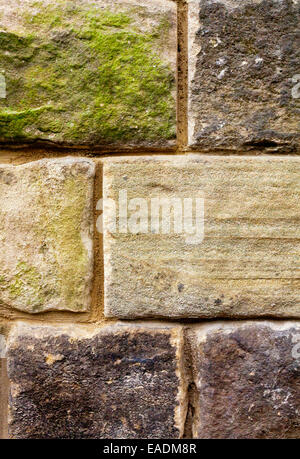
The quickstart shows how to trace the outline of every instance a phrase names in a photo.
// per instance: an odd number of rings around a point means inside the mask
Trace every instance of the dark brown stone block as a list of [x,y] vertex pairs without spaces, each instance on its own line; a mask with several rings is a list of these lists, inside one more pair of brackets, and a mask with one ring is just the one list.
[[194,360],[193,369],[196,386],[194,426],[193,424],[194,438],[266,438],[270,439],[281,438],[300,438],[300,322],[241,322],[239,323],[218,323],[213,325],[196,327],[191,332],[190,338],[194,351]]
[[296,151],[299,147],[299,96],[299,52],[300,46],[299,19],[299,1],[285,0],[279,2],[275,0],[244,0],[240,1],[224,0],[189,0],[189,7],[189,89],[189,145],[210,149],[247,150],[261,150],[287,152]]
[[146,325],[117,325],[101,328],[78,326],[67,327],[33,326],[20,322],[13,330],[9,340],[8,361],[11,386],[10,415],[10,437],[15,438],[177,438],[182,435],[186,409],[183,373],[181,363],[182,334],[180,326]]

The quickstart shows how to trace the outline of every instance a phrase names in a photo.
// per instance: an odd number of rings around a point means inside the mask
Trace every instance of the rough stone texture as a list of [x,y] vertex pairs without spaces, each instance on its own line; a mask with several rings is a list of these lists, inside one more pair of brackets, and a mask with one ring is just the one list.
[[16,438],[177,438],[182,435],[186,409],[183,370],[181,365],[182,349],[182,332],[180,326],[155,324],[115,325],[101,328],[77,326],[61,327],[32,326],[20,322],[11,333],[8,346],[8,364],[11,387],[10,410],[10,437]]
[[299,25],[300,17],[298,0],[241,0],[189,0],[189,134],[189,145],[212,149],[247,150],[264,148],[270,151],[292,152],[299,149],[300,128],[299,81],[299,58],[300,40]]
[[193,369],[196,386],[194,423],[193,428],[194,438],[265,438],[269,439],[280,438],[300,438],[300,353],[296,348],[296,342],[300,343],[300,322],[260,322],[228,323],[198,326],[191,333],[190,337],[194,354]]
[[[205,197],[205,240],[185,234],[166,234],[149,232],[136,234],[115,232],[111,226],[112,208],[106,203],[104,212],[105,292],[105,312],[108,317],[116,316],[123,318],[150,317],[194,318],[271,316],[300,318],[299,295],[299,174],[300,157],[263,157],[205,156],[192,155],[173,158],[135,158],[104,161],[104,197],[114,199],[118,205],[120,189],[127,191],[128,203],[133,198],[145,198],[150,215],[150,198],[188,198]],[[128,204],[128,222],[139,207],[134,201],[130,211]],[[116,223],[118,231],[121,220]]]
[[92,213],[94,162],[87,159],[65,158],[38,161],[19,166],[0,165],[0,239],[2,249],[0,253],[0,307],[11,308],[33,313],[49,310],[87,311],[90,303],[90,294],[93,264],[93,228]]
[[175,142],[175,79],[176,57],[176,3],[168,0],[55,0],[9,0],[0,0],[0,64],[5,77],[7,97],[0,100],[0,141],[7,142],[42,140],[72,144],[91,144],[95,145],[112,144],[154,146],[169,146]]

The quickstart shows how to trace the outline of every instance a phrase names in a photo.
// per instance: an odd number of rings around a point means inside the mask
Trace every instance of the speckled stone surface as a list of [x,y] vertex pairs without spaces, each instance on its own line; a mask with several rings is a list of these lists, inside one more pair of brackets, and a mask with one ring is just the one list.
[[219,323],[196,326],[190,333],[190,341],[193,354],[193,374],[195,385],[193,431],[194,438],[229,439],[262,439],[299,438],[300,432],[300,354],[299,350],[300,338],[300,322],[261,322]]
[[300,43],[299,20],[299,1],[285,0],[279,2],[275,0],[219,0],[189,0],[189,145],[210,150],[220,149],[231,150],[261,150],[285,153],[299,151],[300,130],[299,53]]

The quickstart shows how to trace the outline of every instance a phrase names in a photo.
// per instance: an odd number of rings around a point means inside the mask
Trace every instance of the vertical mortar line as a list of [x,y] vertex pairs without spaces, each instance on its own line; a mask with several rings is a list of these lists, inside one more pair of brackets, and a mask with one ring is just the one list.
[[184,327],[184,358],[185,370],[188,382],[187,392],[187,396],[188,404],[185,422],[184,432],[183,439],[193,439],[193,426],[195,418],[195,412],[194,408],[197,401],[196,398],[196,390],[194,370],[194,358],[191,337],[193,326]]
[[97,218],[101,215],[101,211],[97,209],[97,204],[100,198],[101,199],[103,194],[102,190],[103,182],[103,165],[100,160],[96,162],[96,173],[94,183],[94,207],[93,211],[94,225],[94,258],[93,277],[92,300],[91,316],[90,320],[93,322],[99,320],[104,319],[104,263],[103,240],[103,234],[99,233],[97,229]]
[[177,137],[178,151],[187,149],[188,139],[188,5],[186,0],[178,0],[177,7],[177,38],[178,42],[177,57]]
[[8,401],[9,385],[7,373],[7,359],[0,358],[0,439],[8,439]]

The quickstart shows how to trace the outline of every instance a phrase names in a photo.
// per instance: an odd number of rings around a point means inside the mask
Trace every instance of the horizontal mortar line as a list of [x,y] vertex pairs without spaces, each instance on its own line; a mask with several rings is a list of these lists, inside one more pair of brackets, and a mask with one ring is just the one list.
[[[237,217],[227,218],[204,218],[203,223],[211,226],[215,223],[222,223],[226,224],[226,223],[238,225],[248,225],[252,227],[263,224],[264,226],[277,224],[282,222],[284,223],[288,222],[289,223],[300,223],[300,217],[296,216],[292,217],[282,217],[274,218],[270,217],[270,218],[265,217],[259,218]],[[259,196],[257,200],[259,202]],[[281,230],[283,228],[278,228]],[[150,220],[151,222],[151,217]]]
[[[285,320],[300,320],[300,314],[298,313],[280,317],[273,316],[269,313],[260,315],[250,314],[246,316],[242,315],[233,316],[229,315],[224,312],[223,315],[212,317],[208,315],[204,315],[203,317],[195,315],[191,317],[178,316],[170,317],[162,315],[143,316],[139,316],[135,318],[121,317],[104,317],[100,320],[95,320],[88,322],[83,321],[79,322],[72,322],[73,326],[97,326],[100,328],[107,326],[111,326],[121,321],[126,323],[133,324],[138,323],[142,321],[147,322],[153,322],[158,321],[169,323],[173,321],[188,322],[207,322],[223,320],[229,320],[233,321],[240,320],[252,320],[263,321],[267,319],[280,321]],[[15,317],[6,322],[9,331],[17,321],[25,321],[34,325],[40,326],[41,325],[55,325],[62,326],[70,324],[71,322],[66,322],[63,317],[57,317],[56,319],[45,322],[41,316],[38,318],[30,317],[26,320]]]
[[[45,318],[45,313],[41,313],[29,314],[28,317],[20,317],[16,314],[21,311],[12,310],[12,314],[9,318],[5,318],[5,324],[8,324],[8,326],[12,326],[15,322],[20,321],[30,322],[34,324],[42,324],[46,325],[50,324],[73,325],[79,325],[102,324],[104,319],[99,320],[97,319],[86,320],[75,317],[70,317],[66,316],[66,312],[60,312],[55,313],[60,317],[50,318]],[[111,321],[111,319],[106,319],[109,320]]]
[[[200,155],[207,156],[211,155],[220,156],[247,156],[251,157],[260,156],[266,156],[276,157],[280,156],[285,157],[296,157],[300,156],[300,150],[295,152],[274,152],[266,150],[217,150],[213,149],[205,150],[199,148],[197,150],[182,146],[168,147],[153,148],[120,146],[116,147],[98,147],[77,145],[73,146],[65,146],[54,144],[0,144],[0,148],[9,152],[23,152],[30,151],[50,153],[65,154],[77,152],[82,154],[93,155],[97,158],[99,156],[103,157],[108,156],[121,156],[168,155],[172,156],[183,155],[181,156],[190,155]],[[0,156],[4,152],[0,151]]]
[[206,277],[199,275],[199,279],[200,281],[205,280],[220,280],[233,281],[237,280],[250,281],[263,280],[290,281],[296,281],[300,280],[300,277],[291,278],[289,277],[270,277],[256,278],[238,277],[234,278],[230,277]]
[[[221,320],[228,321],[241,321],[254,320],[258,322],[268,319],[273,321],[294,320],[299,320],[300,318],[299,314],[283,316],[279,317],[270,315],[270,314],[254,315],[241,315],[237,316],[225,315],[219,315],[212,317],[207,315],[202,317],[194,316],[189,318],[181,316],[168,317],[163,315],[151,316],[137,316],[136,318],[120,317],[110,317],[105,318],[101,321],[85,322],[79,322],[73,323],[73,325],[94,326],[99,326],[99,328],[116,324],[121,321],[130,324],[138,324],[141,322],[156,322],[158,321],[167,323],[174,322],[188,323],[217,322]],[[54,321],[48,322],[41,320],[34,320],[32,317],[25,321],[37,325],[50,325],[48,324],[62,326],[67,324],[60,318]],[[9,327],[13,327],[15,322],[20,321],[18,318],[14,318],[9,325]]]
[[[296,241],[300,241],[300,238],[292,238],[284,237],[280,238],[264,237],[246,237],[230,236],[226,237],[218,236],[205,236],[202,243],[198,246],[203,245],[206,239],[215,240],[258,240],[256,241],[265,240],[270,240],[289,241],[293,242]],[[153,234],[145,233],[127,234],[121,233],[119,240],[120,239],[127,240],[133,236],[136,237],[141,236],[145,238],[149,237],[154,238],[162,238],[162,237],[166,238],[171,237],[174,239],[178,239],[183,237],[185,235],[173,233],[167,234]],[[113,239],[117,239],[112,233],[108,233]]]
[[0,144],[0,148],[9,152],[19,152],[30,151],[43,152],[41,151],[50,152],[56,152],[59,154],[66,154],[74,152],[99,155],[122,154],[126,155],[135,154],[174,154],[177,150],[177,146],[171,147],[142,147],[137,146],[130,147],[122,146],[110,147],[84,146],[80,145],[72,146],[62,146],[55,144]]
[[300,241],[300,238],[296,237],[296,238],[283,237],[279,238],[273,237],[275,238],[269,237],[246,237],[230,236],[226,237],[218,236],[205,236],[204,239],[205,242],[205,239],[220,240],[276,240],[274,241],[279,240],[292,241],[290,242],[296,241]]
[[195,149],[188,146],[185,148],[181,147],[184,153],[194,154],[192,153],[198,154],[200,153],[205,155],[209,154],[232,155],[266,155],[275,156],[279,155],[286,156],[300,156],[300,149],[293,151],[287,151],[286,154],[283,150],[279,151],[274,151],[267,149],[261,150],[263,149],[254,149],[248,150],[247,148],[239,150],[233,149],[212,149],[214,148],[206,149],[201,148]]
[[[109,153],[97,154],[94,152],[85,151],[87,152],[66,152],[50,150],[38,151],[31,150],[19,150],[20,155],[16,154],[11,157],[13,161],[24,155],[28,155],[24,159],[24,163],[44,159],[53,159],[68,156],[73,154],[75,156],[88,158],[94,160],[98,160],[110,158],[112,159],[116,158],[130,158],[135,157],[140,158],[147,157],[160,157],[164,156],[169,158],[173,156],[175,160],[179,156],[189,156],[190,160],[193,156],[189,153],[181,152],[166,152],[165,150],[161,152],[129,152]],[[271,155],[267,153],[261,155],[245,153],[223,154],[218,154],[215,152],[204,153],[198,152],[194,156],[205,158],[205,156],[226,157],[244,158],[246,157],[250,158],[267,157],[275,160],[279,158],[284,159],[299,158],[300,154],[294,155],[289,154],[285,155],[281,153],[275,156],[274,154]],[[4,152],[0,152],[0,162],[2,157],[8,158],[9,153],[16,153],[15,149]],[[28,156],[30,152],[33,157]],[[258,170],[256,174],[260,174]]]
[[141,322],[156,322],[158,321],[162,323],[170,324],[174,323],[178,326],[182,326],[182,327],[213,322],[218,322],[222,321],[227,322],[244,322],[248,321],[255,322],[276,321],[280,322],[285,321],[299,321],[300,317],[299,314],[290,315],[278,317],[271,315],[270,313],[258,316],[256,315],[242,315],[238,316],[227,313],[227,315],[219,315],[212,317],[207,315],[201,316],[203,317],[194,315],[193,317],[188,318],[181,316],[168,317],[164,316],[138,316],[135,318],[130,319],[123,317],[121,317],[116,320],[124,322],[128,324],[133,324]]
[[[205,236],[201,244],[197,244],[200,246],[204,244],[206,239],[209,239],[213,241],[246,241],[250,240],[257,241],[284,241],[291,242],[300,241],[299,238],[287,238],[281,237],[283,238],[261,237],[242,237],[230,236],[226,237],[218,236]],[[131,234],[127,235],[121,234],[120,239],[127,241],[133,236],[136,238],[139,236],[144,236],[144,240],[147,236],[153,239],[160,238],[162,240],[167,238],[172,237],[172,239],[182,239],[183,235],[173,234],[151,234],[150,235],[146,234]],[[113,239],[118,239],[112,234],[108,234]],[[192,246],[196,246],[193,244],[186,243],[187,246],[191,245]],[[293,254],[297,256],[297,253]],[[282,254],[285,255],[287,254]]]

